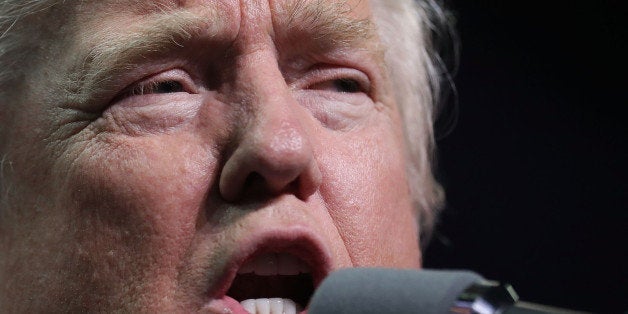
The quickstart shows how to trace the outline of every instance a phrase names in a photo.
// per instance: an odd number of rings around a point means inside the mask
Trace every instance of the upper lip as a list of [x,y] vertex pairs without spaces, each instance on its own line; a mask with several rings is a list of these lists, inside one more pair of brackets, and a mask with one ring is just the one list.
[[263,234],[249,235],[246,240],[241,243],[233,254],[223,273],[222,277],[210,293],[211,298],[220,298],[226,295],[234,280],[238,271],[246,261],[261,254],[270,252],[291,254],[302,260],[311,268],[314,287],[317,287],[321,282],[332,270],[331,256],[328,251],[317,236],[300,228],[294,228],[291,230],[276,230],[264,232]]

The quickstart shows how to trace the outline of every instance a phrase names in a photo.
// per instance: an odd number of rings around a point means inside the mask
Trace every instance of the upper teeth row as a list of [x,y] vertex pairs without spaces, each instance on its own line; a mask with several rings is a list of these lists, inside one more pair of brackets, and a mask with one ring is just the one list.
[[300,273],[309,273],[310,271],[309,267],[301,260],[293,255],[282,253],[267,253],[256,257],[248,261],[239,269],[238,273],[241,274],[252,273],[263,276],[280,275],[297,275]]

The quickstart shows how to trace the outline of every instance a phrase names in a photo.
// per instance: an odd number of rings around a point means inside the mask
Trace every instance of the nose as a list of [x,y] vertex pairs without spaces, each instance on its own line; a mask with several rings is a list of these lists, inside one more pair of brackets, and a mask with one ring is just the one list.
[[273,62],[265,62],[260,58],[253,64],[250,71],[244,69],[237,79],[243,83],[247,107],[245,113],[251,116],[246,125],[240,130],[235,148],[226,161],[220,176],[219,189],[222,197],[228,201],[234,201],[246,197],[248,193],[263,193],[274,195],[291,193],[304,201],[317,190],[321,182],[321,176],[308,133],[301,120],[305,118],[277,66],[272,66]]

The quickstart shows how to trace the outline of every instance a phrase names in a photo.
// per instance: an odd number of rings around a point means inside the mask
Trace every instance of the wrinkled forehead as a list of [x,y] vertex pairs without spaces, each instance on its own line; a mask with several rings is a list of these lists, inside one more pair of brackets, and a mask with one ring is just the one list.
[[[121,24],[115,24],[117,30],[130,24],[146,24],[142,20],[155,15],[168,18],[161,20],[173,24],[193,24],[197,28],[207,28],[215,34],[226,33],[225,29],[233,31],[250,26],[249,20],[267,21],[268,25],[260,24],[251,25],[259,32],[269,32],[281,38],[286,32],[299,33],[309,32],[312,36],[304,38],[313,39],[333,35],[333,39],[340,39],[335,43],[343,43],[359,36],[366,40],[373,32],[374,27],[370,23],[370,11],[368,1],[356,0],[217,0],[165,1],[110,0],[106,1],[81,1],[78,12],[78,19],[92,29],[98,29],[98,25],[108,21],[115,23],[118,19]],[[180,19],[186,17],[187,21]]]
[[371,17],[368,1],[356,0],[214,0],[166,1],[109,0],[105,1],[80,1],[75,12],[76,20],[74,32],[79,34],[73,41],[83,48],[92,47],[97,50],[105,45],[107,50],[117,44],[124,49],[128,48],[124,43],[136,43],[149,42],[157,45],[146,45],[150,49],[155,50],[162,48],[160,42],[170,43],[190,37],[211,38],[213,42],[226,42],[233,41],[243,33],[253,34],[257,33],[261,36],[270,35],[278,46],[287,43],[311,49],[367,48],[374,51],[380,48],[373,39],[376,33]]
[[370,15],[370,8],[369,1],[357,0],[178,0],[164,0],[154,1],[132,0],[85,0],[76,2],[82,16],[87,19],[94,19],[113,14],[124,15],[144,15],[154,13],[161,13],[170,11],[185,10],[201,14],[206,13],[214,13],[214,18],[229,17],[233,22],[237,22],[243,14],[251,14],[259,16],[272,15],[273,22],[288,24],[296,22],[294,18],[306,16],[310,19],[328,19],[343,16],[359,19],[367,19]]
[[[139,36],[155,33],[161,33],[176,39],[177,35],[195,35],[200,30],[208,31],[203,35],[218,36],[241,28],[247,17],[255,16],[258,20],[266,20],[270,22],[270,33],[280,39],[307,41],[316,41],[319,46],[324,45],[373,46],[372,38],[376,31],[372,22],[369,1],[357,0],[181,0],[162,0],[154,1],[132,0],[76,0],[72,1],[42,1],[48,8],[39,10],[39,20],[28,27],[37,27],[38,41],[48,41],[51,46],[53,42],[73,37],[71,41],[80,45],[89,46],[109,40],[118,34],[135,32]],[[256,25],[260,34],[266,30]]]
[[207,6],[241,8],[248,6],[261,6],[265,5],[276,10],[282,8],[293,6],[323,6],[327,5],[346,6],[356,9],[356,13],[367,13],[369,5],[369,1],[359,0],[155,0],[151,1],[139,0],[75,0],[76,4],[86,5],[98,8],[108,8],[122,10],[131,10],[136,13],[139,13],[156,10],[161,10],[166,8],[189,7]]

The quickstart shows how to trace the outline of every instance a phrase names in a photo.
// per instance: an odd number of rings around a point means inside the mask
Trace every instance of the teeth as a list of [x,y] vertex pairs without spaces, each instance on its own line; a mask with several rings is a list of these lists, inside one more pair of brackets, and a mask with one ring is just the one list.
[[240,303],[248,313],[253,314],[295,314],[301,310],[295,302],[289,299],[275,298],[268,299],[264,298],[258,299],[251,299],[245,300]]
[[256,312],[256,301],[253,299],[249,299],[239,302],[248,313],[255,314]]
[[238,272],[240,274],[254,273],[261,276],[284,275],[297,275],[300,273],[309,273],[310,271],[309,267],[298,258],[290,254],[278,253],[266,253],[255,258],[249,261],[242,266]]

